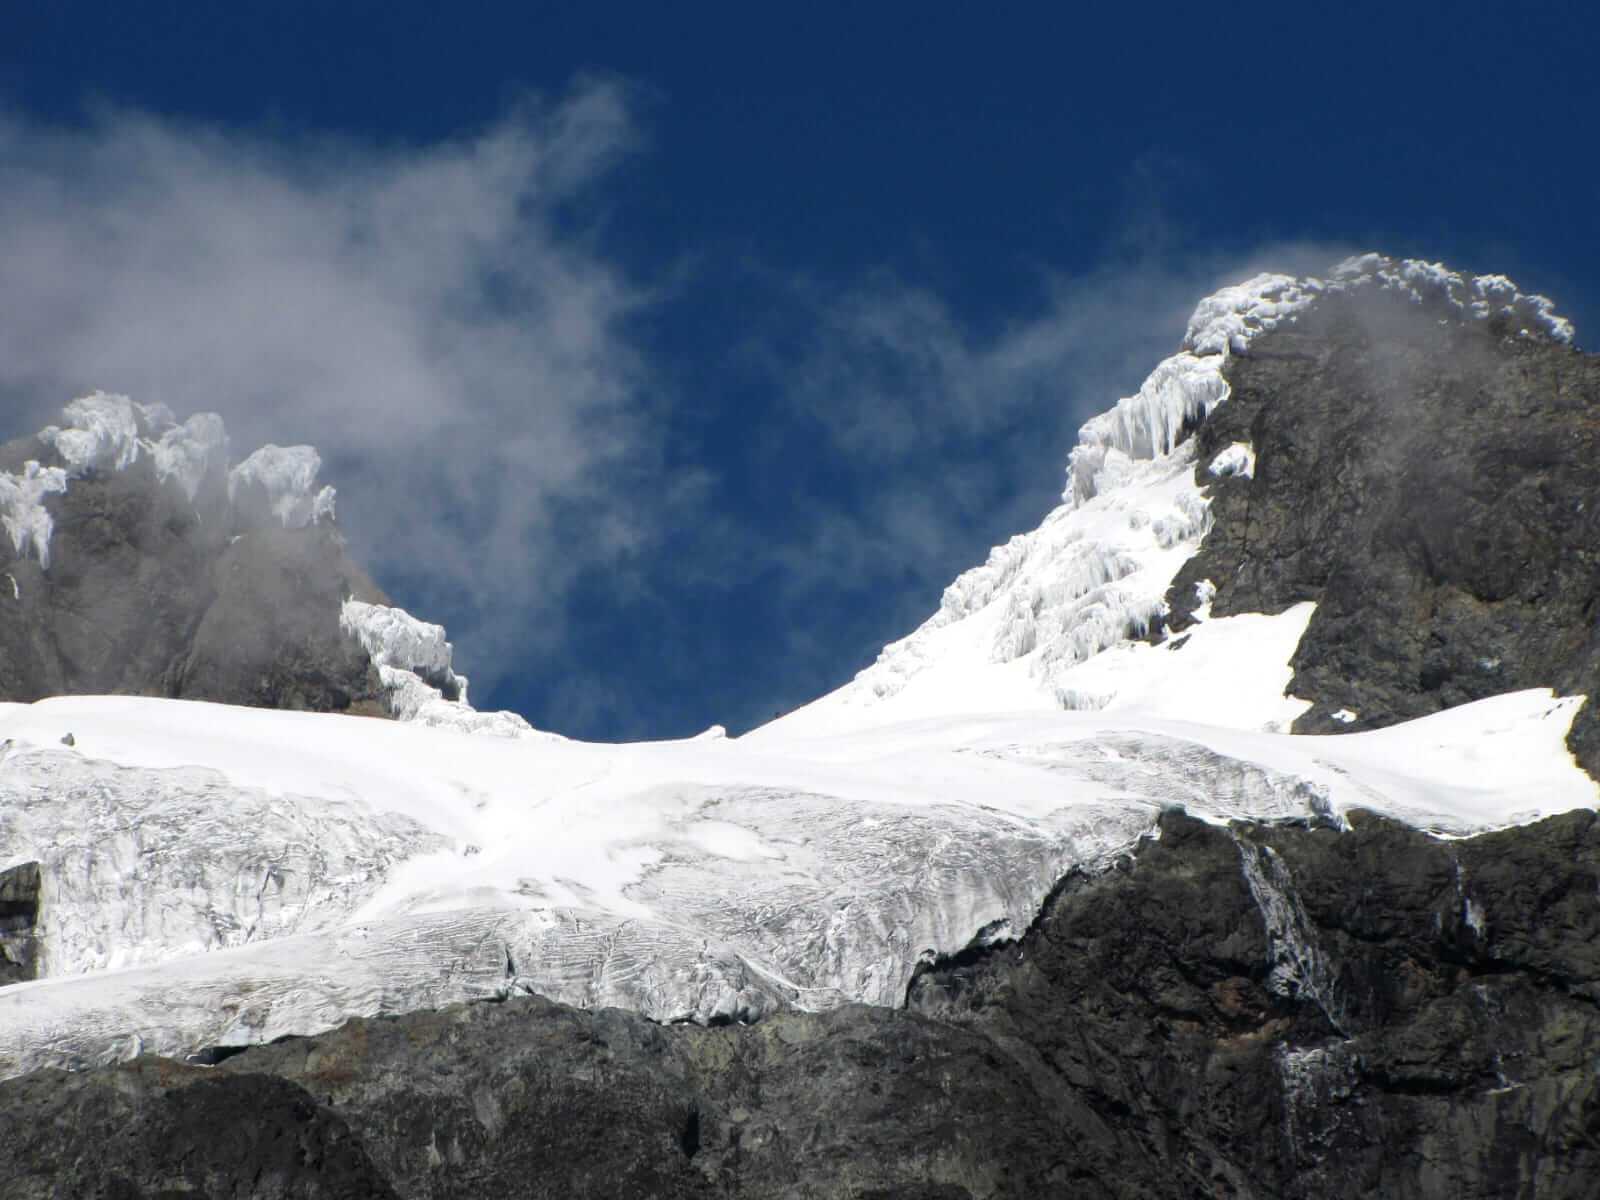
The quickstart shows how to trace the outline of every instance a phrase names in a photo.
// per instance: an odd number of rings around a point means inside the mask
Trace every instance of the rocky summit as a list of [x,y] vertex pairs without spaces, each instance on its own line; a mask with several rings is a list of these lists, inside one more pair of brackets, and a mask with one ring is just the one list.
[[75,402],[64,416],[68,424],[0,446],[0,505],[10,539],[0,538],[0,698],[19,702],[66,694],[134,694],[315,711],[382,712],[380,681],[368,657],[340,628],[340,607],[347,597],[381,601],[382,593],[349,557],[331,518],[331,490],[323,510],[314,514],[307,493],[318,469],[313,451],[284,461],[282,448],[268,447],[230,470],[222,424],[175,423],[164,411],[99,393]]
[[[0,1198],[755,1197],[1589,1198],[1600,1188],[1600,688],[1599,360],[1574,348],[1571,324],[1504,278],[1364,254],[1315,279],[1263,274],[1202,300],[1179,351],[1079,434],[1060,507],[951,584],[937,612],[840,690],[747,735],[617,747],[577,744],[468,707],[442,631],[392,608],[344,557],[309,448],[270,448],[229,467],[218,426],[101,396],[74,402],[65,424],[0,451],[0,502],[12,556],[1,563],[0,688],[0,726]],[[395,723],[271,709],[359,710],[370,703]]]

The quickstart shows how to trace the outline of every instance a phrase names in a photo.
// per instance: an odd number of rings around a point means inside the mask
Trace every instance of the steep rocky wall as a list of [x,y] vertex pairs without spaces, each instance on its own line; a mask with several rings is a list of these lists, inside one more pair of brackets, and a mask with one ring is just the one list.
[[194,1191],[243,1197],[783,1196],[802,1197],[1347,1197],[1589,1197],[1600,1160],[1600,822],[1588,811],[1455,843],[1359,815],[1352,829],[1205,825],[1175,812],[1114,871],[1064,880],[1024,939],[928,966],[911,984],[906,1011],[862,1008],[775,1016],[751,1027],[662,1027],[620,1010],[578,1011],[531,997],[349,1024],[327,1035],[250,1049],[211,1068],[147,1059],[92,1073],[43,1073],[0,1084],[0,1194],[21,1199],[64,1194],[142,1199]]
[[[1327,295],[1292,325],[1261,335],[1225,368],[1232,394],[1197,431],[1202,480],[1211,485],[1213,528],[1167,594],[1175,631],[1190,621],[1199,580],[1215,584],[1212,613],[1279,612],[1303,600],[1318,607],[1294,657],[1291,694],[1314,702],[1295,731],[1324,733],[1376,728],[1505,691],[1538,686],[1593,695],[1600,685],[1600,357],[1514,334],[1495,321],[1460,323],[1390,294],[1371,290],[1357,295]],[[1575,722],[1571,744],[1585,768],[1600,776],[1600,708],[1591,702]],[[1235,443],[1247,443],[1255,454],[1254,473],[1209,478],[1205,467]]]
[[[125,693],[297,709],[381,711],[379,679],[362,649],[339,628],[340,605],[349,596],[382,601],[382,593],[347,556],[337,530],[324,524],[295,529],[237,525],[231,519],[225,490],[199,493],[192,501],[175,482],[159,480],[148,454],[121,469],[88,472],[46,501],[54,523],[48,564],[0,536],[0,699],[22,701],[63,694]],[[19,471],[28,459],[50,465],[58,456],[52,447],[32,437],[0,447],[0,471]]]

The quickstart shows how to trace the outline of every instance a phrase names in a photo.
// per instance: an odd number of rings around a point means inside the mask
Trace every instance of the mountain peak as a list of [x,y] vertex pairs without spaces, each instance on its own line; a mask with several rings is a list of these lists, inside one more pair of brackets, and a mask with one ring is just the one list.
[[1313,614],[1315,597],[1248,615],[1240,610],[1191,631],[1182,656],[1158,648],[1175,605],[1189,623],[1206,618],[1215,584],[1196,578],[1183,599],[1170,595],[1176,578],[1213,529],[1212,490],[1225,477],[1237,490],[1256,474],[1258,450],[1245,436],[1217,448],[1202,462],[1195,434],[1232,394],[1233,362],[1274,331],[1293,329],[1324,306],[1353,306],[1371,315],[1373,337],[1380,340],[1420,321],[1535,347],[1567,347],[1574,331],[1546,297],[1524,293],[1502,275],[1468,275],[1440,264],[1368,253],[1345,259],[1320,278],[1264,273],[1218,290],[1195,306],[1179,351],[1156,366],[1141,387],[1083,425],[1069,459],[1063,502],[1034,530],[993,549],[986,563],[962,574],[945,591],[938,611],[909,636],[891,644],[848,685],[778,721],[785,728],[819,730],[899,718],[990,709],[1015,710],[1150,708],[1173,715],[1226,680],[1227,704],[1207,706],[1208,720],[1244,728],[1288,729],[1314,704],[1288,694],[1290,661]]

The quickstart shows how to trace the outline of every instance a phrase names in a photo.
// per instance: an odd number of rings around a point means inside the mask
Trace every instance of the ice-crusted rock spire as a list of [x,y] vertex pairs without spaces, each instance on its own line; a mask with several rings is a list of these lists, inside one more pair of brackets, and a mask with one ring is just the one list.
[[237,518],[247,525],[281,524],[285,528],[294,529],[334,521],[336,490],[331,486],[316,487],[322,459],[314,448],[305,445],[285,447],[269,444],[258,449],[231,470],[228,477],[229,496]]
[[43,467],[35,460],[29,460],[19,474],[0,472],[0,520],[10,538],[14,552],[20,557],[34,552],[43,568],[48,568],[50,540],[53,529],[53,519],[43,503],[45,495],[64,492],[67,484],[66,471],[59,467]]
[[1228,396],[1228,386],[1221,370],[1230,354],[1244,351],[1253,337],[1291,319],[1314,299],[1320,288],[1315,282],[1278,274],[1260,274],[1241,284],[1224,288],[1201,301],[1188,323],[1183,350],[1159,364],[1136,393],[1084,424],[1069,460],[1068,484],[1063,498],[1073,504],[1084,504],[1104,487],[1114,486],[1126,477],[1128,461],[1171,456],[1184,436]]
[[468,732],[513,737],[536,733],[524,718],[510,711],[480,712],[467,703],[468,678],[452,670],[453,649],[442,626],[417,619],[400,608],[347,599],[341,610],[341,627],[360,642],[380,676],[390,714],[399,720]]
[[[1179,351],[1156,366],[1137,391],[1083,424],[1069,459],[1063,503],[1036,529],[993,549],[986,563],[961,575],[945,590],[939,611],[908,637],[891,644],[852,683],[788,719],[796,723],[835,721],[846,710],[888,705],[901,716],[959,711],[985,706],[1099,708],[1115,703],[1131,673],[1106,666],[1100,656],[1113,648],[1130,653],[1166,613],[1165,597],[1180,566],[1197,551],[1211,523],[1205,486],[1219,476],[1254,474],[1255,449],[1241,441],[1209,464],[1196,464],[1191,434],[1230,394],[1224,367],[1262,334],[1295,321],[1324,295],[1374,289],[1388,291],[1449,321],[1488,321],[1514,336],[1565,343],[1572,341],[1573,329],[1545,297],[1524,294],[1502,275],[1470,276],[1437,264],[1366,253],[1335,265],[1325,279],[1264,272],[1207,296],[1194,308]],[[1281,727],[1305,706],[1283,697],[1287,668],[1261,675],[1261,697],[1241,707],[1249,722]],[[1301,606],[1280,632],[1285,663],[1309,615],[1309,606]]]
[[243,530],[271,524],[293,529],[334,521],[335,488],[316,485],[322,460],[310,446],[264,446],[229,471],[229,441],[223,419],[215,413],[197,413],[180,423],[164,404],[139,404],[125,395],[97,391],[70,401],[62,412],[63,423],[41,429],[37,439],[60,460],[56,466],[30,460],[19,473],[0,472],[0,516],[18,556],[32,552],[47,569],[53,524],[43,498],[66,491],[71,480],[99,473],[126,471],[147,457],[159,482],[177,487],[192,504],[204,493],[225,491],[232,523]]

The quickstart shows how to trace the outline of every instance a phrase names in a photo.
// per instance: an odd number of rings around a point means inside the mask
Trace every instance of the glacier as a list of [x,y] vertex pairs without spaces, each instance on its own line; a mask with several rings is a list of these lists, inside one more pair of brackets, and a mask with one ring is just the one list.
[[987,927],[1025,928],[1054,882],[1073,867],[1105,866],[1150,834],[1168,805],[1220,822],[1245,817],[1335,820],[1359,806],[1450,836],[1595,803],[1600,795],[1562,741],[1580,700],[1534,691],[1493,698],[1389,729],[1334,738],[1299,737],[1107,711],[927,718],[814,737],[798,732],[611,746],[549,738],[497,738],[371,719],[128,697],[73,697],[0,707],[0,869],[39,861],[43,883],[36,934],[44,977],[0,989],[0,1074],[109,1062],[147,1051],[175,1056],[328,1028],[347,1018],[530,991],[576,1005],[630,1007],[659,1020],[751,1020],[789,1005],[817,1010],[852,1001],[895,1005],[923,957],[958,950]]
[[[0,989],[0,1077],[48,1066],[76,1068],[154,1052],[178,1057],[332,1027],[348,1018],[532,991],[575,1006],[628,1006],[658,1020],[751,1021],[780,1008],[899,1003],[919,962],[1030,924],[1048,890],[1069,870],[1106,868],[1156,831],[1159,813],[1175,804],[1210,822],[1257,818],[1341,823],[1351,809],[1370,809],[1449,838],[1597,803],[1600,787],[1574,763],[1564,739],[1583,699],[1534,690],[1494,697],[1386,729],[1328,738],[1287,733],[1306,703],[1287,694],[1291,660],[1314,607],[1214,618],[1204,602],[1181,644],[1144,637],[1162,619],[1167,588],[1209,530],[1208,482],[1255,469],[1244,442],[1202,465],[1187,432],[1229,397],[1223,364],[1330,290],[1381,287],[1453,320],[1504,320],[1520,335],[1570,341],[1570,324],[1499,276],[1466,277],[1435,264],[1360,255],[1315,280],[1260,274],[1199,304],[1179,352],[1078,435],[1061,505],[948,587],[935,615],[841,689],[738,739],[714,729],[682,741],[597,746],[533,730],[517,715],[472,710],[444,629],[389,606],[347,599],[339,623],[372,659],[400,722],[131,697],[69,697],[0,706],[0,869],[39,862],[38,979]],[[100,393],[73,406],[51,442],[64,464],[0,476],[0,511],[14,544],[48,560],[48,497],[85,471],[124,469],[144,453],[188,496],[223,488],[249,520],[299,527],[334,518],[312,449],[265,447],[230,470],[221,420],[189,418]],[[1241,843],[1241,866],[1281,948],[1281,985],[1327,989],[1273,864]]]

